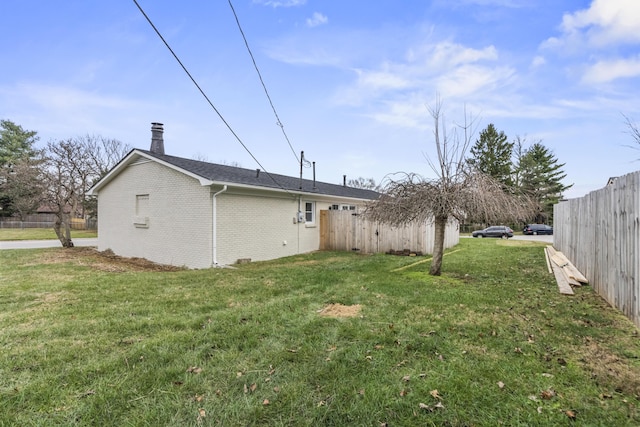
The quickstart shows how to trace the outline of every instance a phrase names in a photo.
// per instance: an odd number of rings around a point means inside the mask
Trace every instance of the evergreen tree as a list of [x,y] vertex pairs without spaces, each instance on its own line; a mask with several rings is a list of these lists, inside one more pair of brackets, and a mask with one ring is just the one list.
[[0,216],[9,216],[18,211],[22,216],[26,213],[20,209],[16,209],[16,198],[22,193],[15,188],[17,182],[21,182],[22,176],[16,176],[17,172],[25,173],[24,164],[37,166],[37,162],[32,162],[40,153],[34,148],[34,144],[38,141],[37,132],[24,130],[21,126],[14,123],[8,120],[0,120]]
[[525,150],[523,155],[519,158],[518,171],[521,190],[539,202],[539,212],[536,218],[536,222],[542,223],[552,220],[553,206],[562,198],[562,193],[574,184],[565,185],[561,182],[567,177],[562,168],[566,165],[564,164],[559,164],[557,159],[552,152],[541,143],[536,141],[530,148]]
[[503,131],[498,132],[493,124],[489,124],[480,134],[474,145],[470,148],[470,153],[472,157],[467,161],[478,170],[492,177],[504,185],[509,187],[513,186],[512,173],[512,162],[511,160],[514,144],[507,141],[507,137]]

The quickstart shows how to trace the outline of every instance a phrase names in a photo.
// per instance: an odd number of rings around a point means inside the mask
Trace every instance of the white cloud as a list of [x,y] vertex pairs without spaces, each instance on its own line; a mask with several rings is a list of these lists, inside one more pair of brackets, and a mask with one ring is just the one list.
[[328,23],[328,18],[324,15],[318,12],[314,12],[312,17],[307,19],[306,21],[306,25],[311,28],[314,27]]
[[[383,103],[387,111],[373,116],[388,123],[409,124],[414,122],[412,118],[406,119],[407,111],[399,105],[403,102],[415,105],[414,97],[423,100],[431,99],[437,92],[447,99],[454,98],[468,99],[480,93],[485,93],[503,85],[509,84],[515,72],[512,68],[497,64],[498,54],[494,46],[490,46],[480,49],[475,49],[447,41],[434,44],[427,44],[411,49],[405,56],[407,61],[386,62],[376,67],[356,69],[357,78],[350,87],[342,88],[336,98],[337,103],[349,105],[361,105],[385,99],[394,99],[393,104]],[[406,118],[392,118],[401,115]],[[410,105],[409,110],[413,111],[414,107]]]
[[281,7],[291,7],[300,6],[306,4],[306,0],[254,0],[254,3],[261,4],[265,6],[270,6],[274,8]]
[[535,68],[543,65],[546,64],[546,59],[542,56],[538,56],[535,56],[532,61],[531,66]]
[[621,78],[637,77],[640,76],[640,57],[634,57],[636,58],[624,59],[620,59],[609,61],[599,61],[588,68],[582,79],[584,83],[592,84],[595,83],[606,83]]
[[589,8],[570,13],[564,15],[561,26],[564,40],[583,40],[591,46],[602,47],[619,43],[635,43],[640,42],[640,3],[636,0],[593,0]]

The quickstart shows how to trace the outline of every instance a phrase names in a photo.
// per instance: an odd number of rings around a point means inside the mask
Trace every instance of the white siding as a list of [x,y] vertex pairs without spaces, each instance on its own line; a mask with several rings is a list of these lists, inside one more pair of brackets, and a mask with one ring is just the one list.
[[[196,268],[210,267],[212,258],[212,214],[210,187],[201,185],[197,180],[152,161],[148,161],[130,165],[98,192],[98,250],[110,249],[118,255],[129,257],[141,257],[159,263]],[[142,217],[136,214],[137,195],[148,195],[148,216]],[[148,217],[147,228],[143,225]]]
[[267,260],[319,250],[319,209],[328,209],[330,201],[321,201],[311,196],[302,198],[301,205],[304,214],[304,201],[315,201],[316,220],[313,225],[297,222],[298,198],[287,194],[278,195],[272,192],[259,192],[244,193],[230,190],[218,196],[217,203],[217,260],[219,264],[233,264],[239,259],[249,258],[253,261]]

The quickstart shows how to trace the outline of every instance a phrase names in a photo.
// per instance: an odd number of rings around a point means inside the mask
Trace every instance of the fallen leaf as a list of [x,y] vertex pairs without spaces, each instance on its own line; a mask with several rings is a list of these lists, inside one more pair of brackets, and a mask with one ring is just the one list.
[[372,356],[368,355],[364,358],[367,360],[372,360],[373,359]]
[[434,408],[437,408],[444,409],[444,406],[440,401],[438,402],[434,405]]
[[541,375],[544,377],[551,378],[555,375],[548,373],[542,373]]
[[577,417],[575,412],[571,410],[567,410],[565,413],[571,420],[575,420],[576,418]]
[[441,400],[442,398],[437,389],[435,390],[430,391],[430,394],[433,398]]
[[329,352],[332,352],[336,350],[337,348],[336,346],[332,346],[330,347],[325,351]]
[[203,396],[202,395],[198,395],[196,394],[194,398],[195,401],[200,402],[203,400]]
[[271,365],[269,365],[269,368],[268,375],[273,375],[275,372],[275,368]]
[[238,378],[242,376],[244,374],[241,372],[237,372],[236,376],[238,377]]
[[364,389],[360,389],[358,392],[359,395],[363,395],[365,394],[365,390]]
[[246,395],[248,392],[248,388],[246,384],[246,382],[243,387],[243,390]]
[[515,353],[521,354],[523,353],[521,348],[517,347],[514,350]]
[[537,407],[537,411],[539,415],[540,414],[542,413],[542,407]]
[[497,384],[500,389],[503,389],[505,386],[505,384],[501,381],[500,380]]
[[257,384],[255,383],[253,383],[249,388],[251,392],[254,392],[257,388]]
[[222,394],[221,390],[219,389],[218,388],[215,392],[215,393],[217,396],[221,396]]
[[287,351],[291,353],[297,353],[298,350],[296,349],[288,349]]
[[545,400],[549,400],[551,399],[556,395],[555,391],[551,389],[547,389],[547,390],[542,391],[540,395],[541,395],[541,398]]
[[423,403],[419,403],[419,408],[422,409],[429,410],[427,411],[432,411],[433,409],[429,406]]
[[398,367],[402,366],[407,363],[407,360],[403,360],[397,364],[396,363],[396,367]]
[[276,386],[273,388],[274,393],[275,392],[276,393],[280,392],[280,387]]
[[265,405],[265,406],[270,404],[270,401],[268,399],[264,399],[262,404]]
[[411,376],[407,375],[402,377],[402,381],[407,382],[408,382],[410,381],[410,377]]
[[196,367],[197,366],[192,366],[187,369],[187,372],[190,373],[198,374],[202,372],[202,368]]
[[384,346],[382,345],[376,345],[375,344],[374,349],[379,350],[384,348]]
[[599,395],[600,399],[611,399],[614,397],[610,394],[601,394]]
[[206,417],[206,411],[204,409],[200,408],[199,410],[198,408],[199,417],[204,418]]
[[402,397],[406,396],[408,394],[408,390],[403,389],[402,391],[401,389],[400,396]]

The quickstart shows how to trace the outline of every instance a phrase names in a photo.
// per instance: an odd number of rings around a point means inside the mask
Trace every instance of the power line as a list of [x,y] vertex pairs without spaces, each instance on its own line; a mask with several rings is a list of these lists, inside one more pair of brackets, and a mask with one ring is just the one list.
[[281,189],[290,194],[288,190],[281,185],[266,169],[243,142],[212,102],[179,58],[139,4],[137,0],[132,0],[135,4],[159,37],[193,83],[211,107],[216,113],[228,129],[245,150],[262,169],[273,181]]
[[232,11],[238,27],[243,39],[248,52],[250,56],[266,96],[272,109],[277,121],[276,124],[280,127],[285,138],[294,156],[299,163],[301,161],[298,157],[284,129],[284,126],[281,121],[278,115],[274,105],[265,84],[253,54],[251,50],[246,37],[239,21],[239,19],[233,6],[231,0],[227,0]]

